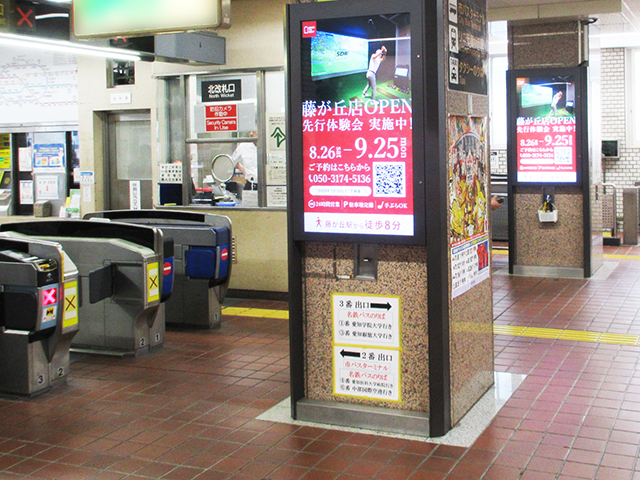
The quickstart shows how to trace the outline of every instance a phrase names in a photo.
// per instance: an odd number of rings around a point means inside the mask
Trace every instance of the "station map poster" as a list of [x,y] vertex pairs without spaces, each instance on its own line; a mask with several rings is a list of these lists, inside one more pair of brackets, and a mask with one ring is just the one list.
[[516,126],[516,159],[517,163],[516,180],[520,183],[576,183],[578,178],[578,170],[576,154],[576,84],[574,75],[558,76],[541,75],[536,77],[516,77],[516,97],[517,101]]
[[486,95],[488,90],[487,76],[488,68],[487,21],[487,14],[485,2],[474,0],[449,0],[448,9],[449,65],[449,89],[472,93]]
[[0,51],[0,125],[29,125],[49,123],[61,124],[66,123],[77,124],[79,120],[78,105],[78,84],[77,61],[76,56],[43,51],[30,51],[26,54],[23,49],[4,47]]
[[[336,18],[302,22],[302,120],[304,233],[312,233],[401,236],[410,237],[415,234],[414,217],[411,69],[411,34],[409,12],[395,15],[369,15],[361,17]],[[371,67],[372,57],[384,50],[386,54],[375,72],[366,73]],[[369,82],[367,75],[374,77],[375,87],[364,91]]]
[[449,190],[451,267],[452,271],[452,298],[457,297],[490,276],[489,249],[488,213],[489,195],[488,189],[489,173],[487,161],[486,126],[486,118],[480,117],[450,116],[448,121],[449,139]]

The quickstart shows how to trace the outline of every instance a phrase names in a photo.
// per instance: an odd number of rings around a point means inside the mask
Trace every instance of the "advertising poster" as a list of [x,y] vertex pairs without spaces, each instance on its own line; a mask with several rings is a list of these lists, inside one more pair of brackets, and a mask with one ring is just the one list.
[[576,88],[575,78],[571,75],[559,77],[516,78],[517,103],[516,130],[517,167],[516,178],[518,182],[545,183],[577,183],[576,136],[576,118],[575,114]]
[[412,123],[410,19],[408,12],[394,15],[377,15],[302,22],[302,58],[309,60],[302,65],[303,100],[302,105],[303,187],[304,193],[304,233],[321,233],[414,236]]
[[33,146],[34,166],[36,168],[63,168],[65,165],[65,144],[36,144]]
[[452,271],[452,298],[457,297],[488,277],[490,272],[488,218],[488,213],[490,200],[488,191],[489,173],[487,162],[486,127],[486,119],[478,117],[449,116],[449,192],[451,267]]
[[401,350],[400,333],[401,299],[397,296],[385,296],[361,294],[332,293],[333,340],[333,391],[335,395],[390,401],[401,401]]

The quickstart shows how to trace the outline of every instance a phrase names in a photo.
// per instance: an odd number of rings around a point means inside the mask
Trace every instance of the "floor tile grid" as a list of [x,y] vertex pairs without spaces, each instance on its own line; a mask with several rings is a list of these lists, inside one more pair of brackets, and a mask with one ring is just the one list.
[[[86,359],[73,364],[78,380],[56,393],[54,400],[0,401],[1,448],[2,474],[9,478],[408,478],[630,478],[639,440],[633,416],[639,411],[636,348],[500,336],[496,337],[496,369],[528,373],[530,377],[471,449],[446,449],[418,441],[389,448],[376,437],[324,440],[325,430],[277,432],[284,426],[256,424],[250,415],[287,396],[286,322],[226,318],[223,328],[204,337],[187,332],[172,332],[162,355],[127,361]],[[277,382],[272,377],[254,378],[257,373],[282,375]],[[260,456],[247,460],[262,449]]]

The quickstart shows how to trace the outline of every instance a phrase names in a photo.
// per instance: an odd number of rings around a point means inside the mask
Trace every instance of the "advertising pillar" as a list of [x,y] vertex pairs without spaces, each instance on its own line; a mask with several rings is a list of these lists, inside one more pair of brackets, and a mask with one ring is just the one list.
[[[349,0],[334,2],[288,5],[288,83],[289,267],[292,417],[304,420],[431,436],[444,435],[493,383],[493,351],[488,234],[488,182],[486,132],[486,56],[477,56],[469,45],[486,48],[486,7],[475,3],[450,5],[444,2]],[[455,53],[450,50],[449,9],[459,14],[463,42]],[[456,83],[451,83],[451,57],[463,63],[468,82],[456,73]],[[474,61],[478,61],[476,78],[472,75]]]

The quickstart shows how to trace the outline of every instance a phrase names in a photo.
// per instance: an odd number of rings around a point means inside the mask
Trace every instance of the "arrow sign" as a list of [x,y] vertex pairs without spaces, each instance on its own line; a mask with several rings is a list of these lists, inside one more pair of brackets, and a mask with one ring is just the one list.
[[371,308],[386,309],[387,311],[391,309],[391,306],[389,302],[388,302],[384,304],[378,303],[372,303],[370,304]]
[[359,358],[361,357],[360,353],[356,352],[350,352],[346,351],[343,349],[340,353],[342,357],[354,357]]

